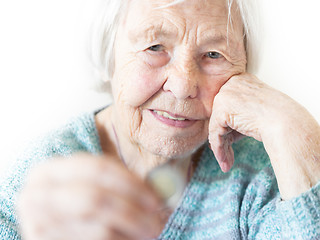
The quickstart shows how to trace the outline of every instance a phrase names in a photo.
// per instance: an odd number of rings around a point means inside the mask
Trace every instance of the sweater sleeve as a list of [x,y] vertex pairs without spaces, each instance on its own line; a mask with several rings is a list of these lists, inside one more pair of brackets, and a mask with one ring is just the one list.
[[294,199],[287,201],[278,201],[276,205],[276,210],[281,220],[279,223],[282,226],[283,238],[289,239],[294,236],[298,239],[320,239],[320,182],[308,191],[302,194],[298,197]]
[[282,201],[279,191],[276,178],[268,156],[264,149],[263,144],[247,139],[239,143],[234,149],[239,157],[238,161],[257,166],[258,171],[245,175],[249,183],[245,190],[240,207],[240,221],[241,235],[243,239],[261,240],[273,239],[299,239],[303,240],[314,239],[320,239],[320,182],[309,190],[297,197],[286,201]]
[[248,239],[259,239],[263,240],[270,239],[296,239],[307,240],[320,239],[320,183],[319,183],[308,191],[293,199],[285,201],[282,201],[278,192],[275,198],[262,207],[256,215],[249,217],[249,228]]
[[20,239],[18,232],[18,221],[16,215],[16,204],[19,192],[23,184],[24,180],[30,169],[39,163],[44,161],[54,155],[56,151],[55,147],[47,145],[47,139],[39,141],[35,141],[29,144],[25,149],[22,154],[20,154],[9,169],[5,174],[2,179],[0,187],[0,239],[11,240],[16,239]]
[[72,120],[64,126],[56,130],[51,132],[45,137],[30,143],[26,149],[17,159],[9,171],[5,175],[0,183],[0,240],[13,240],[20,239],[19,232],[19,221],[16,215],[16,204],[20,190],[23,186],[24,181],[29,171],[38,164],[55,156],[69,156],[74,153],[79,152],[89,152],[93,154],[101,154],[101,149],[97,132],[95,127],[93,115],[89,115],[87,114]]

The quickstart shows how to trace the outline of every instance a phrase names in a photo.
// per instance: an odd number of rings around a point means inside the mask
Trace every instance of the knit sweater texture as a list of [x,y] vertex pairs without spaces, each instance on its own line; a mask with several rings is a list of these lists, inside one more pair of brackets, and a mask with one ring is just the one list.
[[[320,187],[319,183],[308,191],[293,199],[286,201],[281,200],[275,176],[267,154],[264,149],[263,144],[251,138],[245,138],[233,145],[235,156],[235,163],[232,169],[227,174],[221,171],[212,152],[207,145],[193,176],[185,190],[180,203],[170,217],[162,233],[157,239],[161,240],[170,239],[195,240],[218,239],[224,240],[235,239],[259,239],[263,240],[272,239],[320,239]],[[22,187],[26,176],[29,170],[41,162],[47,161],[54,156],[69,156],[78,152],[87,152],[97,155],[102,154],[101,147],[93,113],[88,113],[71,120],[68,124],[50,133],[46,137],[32,143],[30,147],[19,157],[11,170],[7,172],[0,183],[0,240],[16,240],[21,239],[19,232],[19,221],[16,216],[15,205],[19,191]]]

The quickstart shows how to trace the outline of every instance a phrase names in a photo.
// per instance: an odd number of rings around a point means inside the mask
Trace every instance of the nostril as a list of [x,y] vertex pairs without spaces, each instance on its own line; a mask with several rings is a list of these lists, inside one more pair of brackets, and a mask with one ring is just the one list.
[[191,91],[189,92],[191,92],[190,97],[191,98],[196,98],[198,94],[198,87],[195,83],[194,85],[193,83]]
[[198,94],[198,87],[195,85],[189,85],[183,84],[173,83],[167,80],[163,86],[163,90],[166,92],[171,92],[177,99],[196,98]]
[[198,94],[198,84],[196,79],[194,78],[189,78],[185,76],[187,75],[177,75],[171,74],[167,79],[163,85],[163,90],[166,92],[171,92],[177,99],[196,98]]

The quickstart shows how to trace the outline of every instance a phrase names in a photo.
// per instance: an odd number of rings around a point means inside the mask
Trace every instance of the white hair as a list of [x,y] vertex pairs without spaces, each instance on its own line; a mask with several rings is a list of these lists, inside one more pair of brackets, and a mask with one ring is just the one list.
[[[102,87],[109,89],[109,81],[112,77],[114,69],[114,44],[118,27],[121,17],[126,11],[129,0],[103,0],[103,6],[100,7],[101,11],[96,20],[93,29],[91,45],[91,56],[96,69],[98,70],[98,74],[103,81],[104,82]],[[231,8],[235,1],[235,3],[241,16],[244,28],[244,38],[247,56],[247,71],[254,73],[257,71],[258,47],[258,15],[259,17],[258,9],[256,5],[256,0],[226,0],[228,11],[228,24],[227,28],[232,27],[231,14]],[[189,0],[174,0],[173,2],[163,7],[168,7]]]

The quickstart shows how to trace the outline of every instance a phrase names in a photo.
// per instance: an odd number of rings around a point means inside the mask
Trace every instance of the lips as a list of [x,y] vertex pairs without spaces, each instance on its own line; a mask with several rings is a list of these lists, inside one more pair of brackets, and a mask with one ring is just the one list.
[[196,121],[196,120],[188,118],[184,116],[173,114],[165,111],[155,110],[150,110],[150,111],[155,118],[163,123],[167,125],[181,128],[185,128],[190,126],[194,124]]
[[166,118],[178,121],[184,121],[188,119],[177,115],[174,115],[164,111],[153,110],[155,113]]

